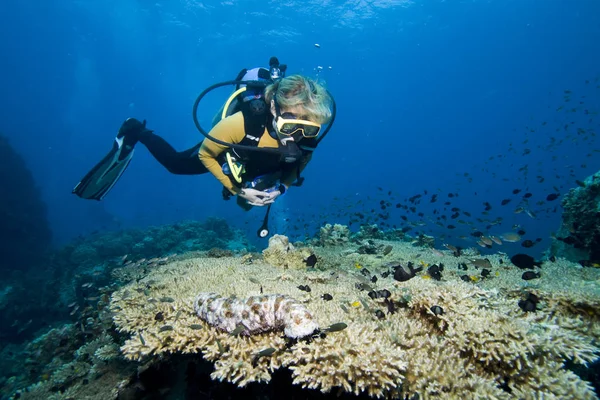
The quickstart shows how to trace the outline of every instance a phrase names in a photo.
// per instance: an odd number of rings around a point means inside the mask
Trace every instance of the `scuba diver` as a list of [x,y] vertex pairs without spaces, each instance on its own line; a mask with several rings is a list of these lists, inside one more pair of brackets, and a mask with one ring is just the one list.
[[[209,172],[223,184],[223,199],[228,200],[233,196],[237,196],[237,204],[247,211],[254,206],[268,206],[263,225],[258,232],[259,237],[266,237],[268,233],[267,222],[271,204],[292,186],[301,186],[303,179],[300,174],[312,157],[312,153],[331,127],[335,118],[335,102],[327,90],[312,79],[298,75],[285,77],[286,66],[279,63],[276,57],[271,57],[268,68],[243,69],[235,80],[212,85],[198,96],[193,109],[193,116],[196,127],[207,138],[192,148],[179,152],[161,137],[146,127],[146,121],[129,118],[121,125],[110,152],[73,188],[73,193],[84,199],[102,200],[116,183],[131,161],[135,145],[140,141],[160,164],[173,174],[194,175]],[[209,133],[202,128],[197,119],[197,109],[202,98],[210,91],[226,85],[235,85],[236,89],[213,120],[213,126]]]

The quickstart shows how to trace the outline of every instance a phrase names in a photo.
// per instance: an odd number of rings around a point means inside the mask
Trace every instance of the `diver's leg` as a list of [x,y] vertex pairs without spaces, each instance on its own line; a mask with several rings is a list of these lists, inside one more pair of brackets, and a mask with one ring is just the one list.
[[197,154],[200,147],[201,143],[187,150],[178,153],[170,144],[151,130],[147,129],[145,123],[132,118],[129,118],[122,126],[119,131],[118,137],[122,138],[124,144],[129,145],[132,149],[138,141],[146,146],[155,159],[165,167],[169,171],[174,174],[189,175],[203,174],[207,172],[206,168],[199,159]]
[[144,144],[157,161],[163,165],[167,170],[174,174],[187,175],[205,174],[207,170],[198,157],[198,153],[201,143],[200,143],[189,149],[184,151],[178,152],[167,142],[161,137],[149,131],[140,134],[139,141]]

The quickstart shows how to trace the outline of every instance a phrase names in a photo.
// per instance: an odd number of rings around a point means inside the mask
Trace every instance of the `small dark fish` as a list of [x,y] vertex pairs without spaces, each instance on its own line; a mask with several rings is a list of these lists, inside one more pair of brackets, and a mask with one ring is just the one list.
[[238,324],[234,330],[229,334],[232,336],[237,336],[244,332],[246,328],[245,327],[243,324]]
[[522,279],[525,280],[530,280],[540,278],[541,274],[538,272],[531,271],[527,271],[522,274]]
[[311,288],[307,285],[299,285],[297,288],[300,290],[308,292],[311,292]]
[[388,313],[393,314],[396,312],[396,308],[395,303],[388,298],[385,298],[384,300],[384,304],[386,304],[388,311]]
[[542,263],[537,261],[532,257],[528,255],[524,254],[517,254],[511,257],[511,262],[516,266],[521,269],[532,269],[537,266],[537,267],[541,267]]
[[442,307],[435,305],[430,308],[430,309],[433,314],[437,316],[445,314],[444,313],[444,311]]
[[162,302],[168,302],[168,303],[176,301],[175,300],[175,299],[171,297],[163,297],[159,299]]
[[157,314],[156,312],[155,318],[154,316],[155,321],[159,321],[160,322],[164,320],[164,313],[162,312],[158,312]]
[[435,264],[428,267],[427,272],[431,278],[435,280],[440,281],[442,277],[441,273],[443,270],[443,264],[437,265]]
[[402,282],[406,281],[416,276],[416,273],[422,271],[423,267],[414,268],[412,262],[408,262],[406,267],[400,265],[393,267],[395,269],[394,274],[394,279]]
[[554,262],[556,262],[556,257],[553,255],[549,257],[549,261]]
[[358,282],[360,283],[355,283],[355,288],[360,291],[368,290],[372,290],[372,288],[368,283],[362,282]]
[[368,293],[368,296],[373,299],[383,298],[387,298],[391,296],[391,292],[390,291],[386,289],[382,289],[377,291],[373,290]]
[[534,246],[536,244],[533,241],[529,240],[524,240],[521,244],[522,247],[529,248]]
[[466,282],[471,282],[471,280],[470,276],[465,274],[465,275],[460,276],[460,279]]
[[454,229],[457,227],[455,226],[450,224],[450,225],[447,226],[448,229]]
[[552,193],[548,195],[547,194],[546,200],[548,201],[552,201],[556,199],[561,195],[557,193]]
[[481,276],[484,278],[488,277],[491,273],[492,272],[488,269],[484,268],[481,272]]
[[219,353],[221,354],[225,353],[226,349],[225,348],[222,344],[219,339],[215,339],[216,342],[218,347]]
[[327,293],[326,293],[322,295],[321,298],[326,301],[329,301],[333,299],[333,296]]
[[501,205],[503,206],[509,203],[510,203],[511,199],[504,199],[501,201]]
[[198,330],[202,329],[202,325],[198,324],[193,324],[189,325],[189,328],[193,330]]
[[371,282],[374,283],[376,283],[378,279],[377,278],[374,274],[371,278]]
[[146,343],[143,337],[141,332],[137,333],[139,334],[139,336],[141,344],[145,346],[146,344]]
[[492,266],[491,261],[490,263],[489,259],[485,258],[486,259],[476,259],[470,260],[472,264],[476,266],[476,267],[487,268],[491,268]]
[[586,187],[586,186],[585,182],[584,182],[580,180],[577,180],[575,181],[578,186],[582,187]]
[[378,319],[382,320],[380,319],[385,319],[385,315],[384,312],[378,309],[378,310],[375,311],[375,315]]
[[347,326],[347,324],[342,322],[338,322],[340,323],[335,323],[324,329],[324,331],[329,332],[338,332],[344,330]]
[[513,189],[512,193],[515,194],[517,194],[521,192],[521,189]]
[[159,332],[172,331],[174,329],[173,326],[169,325],[166,325],[162,326],[159,330]]
[[528,192],[529,193],[525,193],[523,196],[523,198],[527,199],[528,198],[532,197],[533,194]]
[[269,347],[271,348],[264,349],[262,350],[253,357],[252,363],[253,367],[256,367],[260,358],[263,357],[269,357],[273,355],[277,350],[275,348]]
[[528,293],[526,299],[518,301],[518,306],[525,312],[535,312],[537,309],[537,305],[539,302],[539,298],[535,295],[532,293]]
[[308,257],[307,257],[304,261],[308,268],[309,267],[314,267],[316,264],[318,260],[316,255],[314,254],[312,254]]
[[383,255],[387,255],[392,252],[393,248],[391,245],[388,245],[384,247],[383,251]]

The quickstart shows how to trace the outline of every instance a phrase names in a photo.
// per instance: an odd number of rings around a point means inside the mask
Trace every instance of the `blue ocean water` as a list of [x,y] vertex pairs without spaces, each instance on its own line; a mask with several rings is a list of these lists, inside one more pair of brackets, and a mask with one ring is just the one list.
[[[272,55],[289,65],[288,74],[297,73],[321,80],[336,98],[338,114],[333,128],[304,173],[307,182],[300,188],[293,188],[273,207],[272,231],[298,237],[312,233],[325,222],[347,223],[356,211],[399,228],[405,225],[401,214],[418,223],[416,229],[462,246],[473,245],[472,230],[496,234],[521,226],[529,239],[542,238],[542,243],[530,252],[542,252],[560,221],[560,200],[545,202],[548,193],[563,193],[600,168],[600,146],[593,132],[598,129],[600,102],[600,3],[594,0],[352,1],[270,1],[174,2],[55,0],[40,2],[10,0],[0,3],[0,130],[24,157],[42,191],[56,243],[60,245],[81,234],[218,216],[253,235],[263,219],[263,210],[240,211],[233,202],[223,202],[219,183],[211,176],[176,176],[167,172],[140,145],[127,172],[103,202],[83,201],[70,193],[75,183],[108,151],[119,126],[128,116],[148,120],[148,126],[181,150],[191,147],[202,138],[193,125],[191,111],[196,96],[210,84],[234,78],[240,69],[266,65]],[[439,226],[435,209],[449,216],[451,206],[469,211],[473,217],[449,230],[450,219]],[[201,120],[208,123],[229,92],[210,96],[200,109]],[[394,206],[427,191],[418,207],[423,217]],[[533,193],[529,206],[536,218],[514,211],[525,192]],[[481,216],[486,200],[493,206],[489,214]],[[443,212],[448,193],[458,194]],[[433,193],[440,194],[436,204],[429,201]],[[488,226],[500,216],[502,224]],[[511,198],[511,202],[501,207],[501,200]],[[382,211],[381,201],[392,204]],[[390,212],[388,220],[376,216]]]

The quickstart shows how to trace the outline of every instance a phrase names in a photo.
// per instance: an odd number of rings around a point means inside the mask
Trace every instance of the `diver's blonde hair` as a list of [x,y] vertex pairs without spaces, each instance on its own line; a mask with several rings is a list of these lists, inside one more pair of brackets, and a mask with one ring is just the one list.
[[298,75],[293,75],[284,78],[270,85],[265,88],[265,99],[268,105],[276,95],[278,105],[283,109],[289,109],[299,107],[305,110],[302,117],[320,124],[324,124],[330,121],[332,114],[332,98],[324,87],[312,79]]

